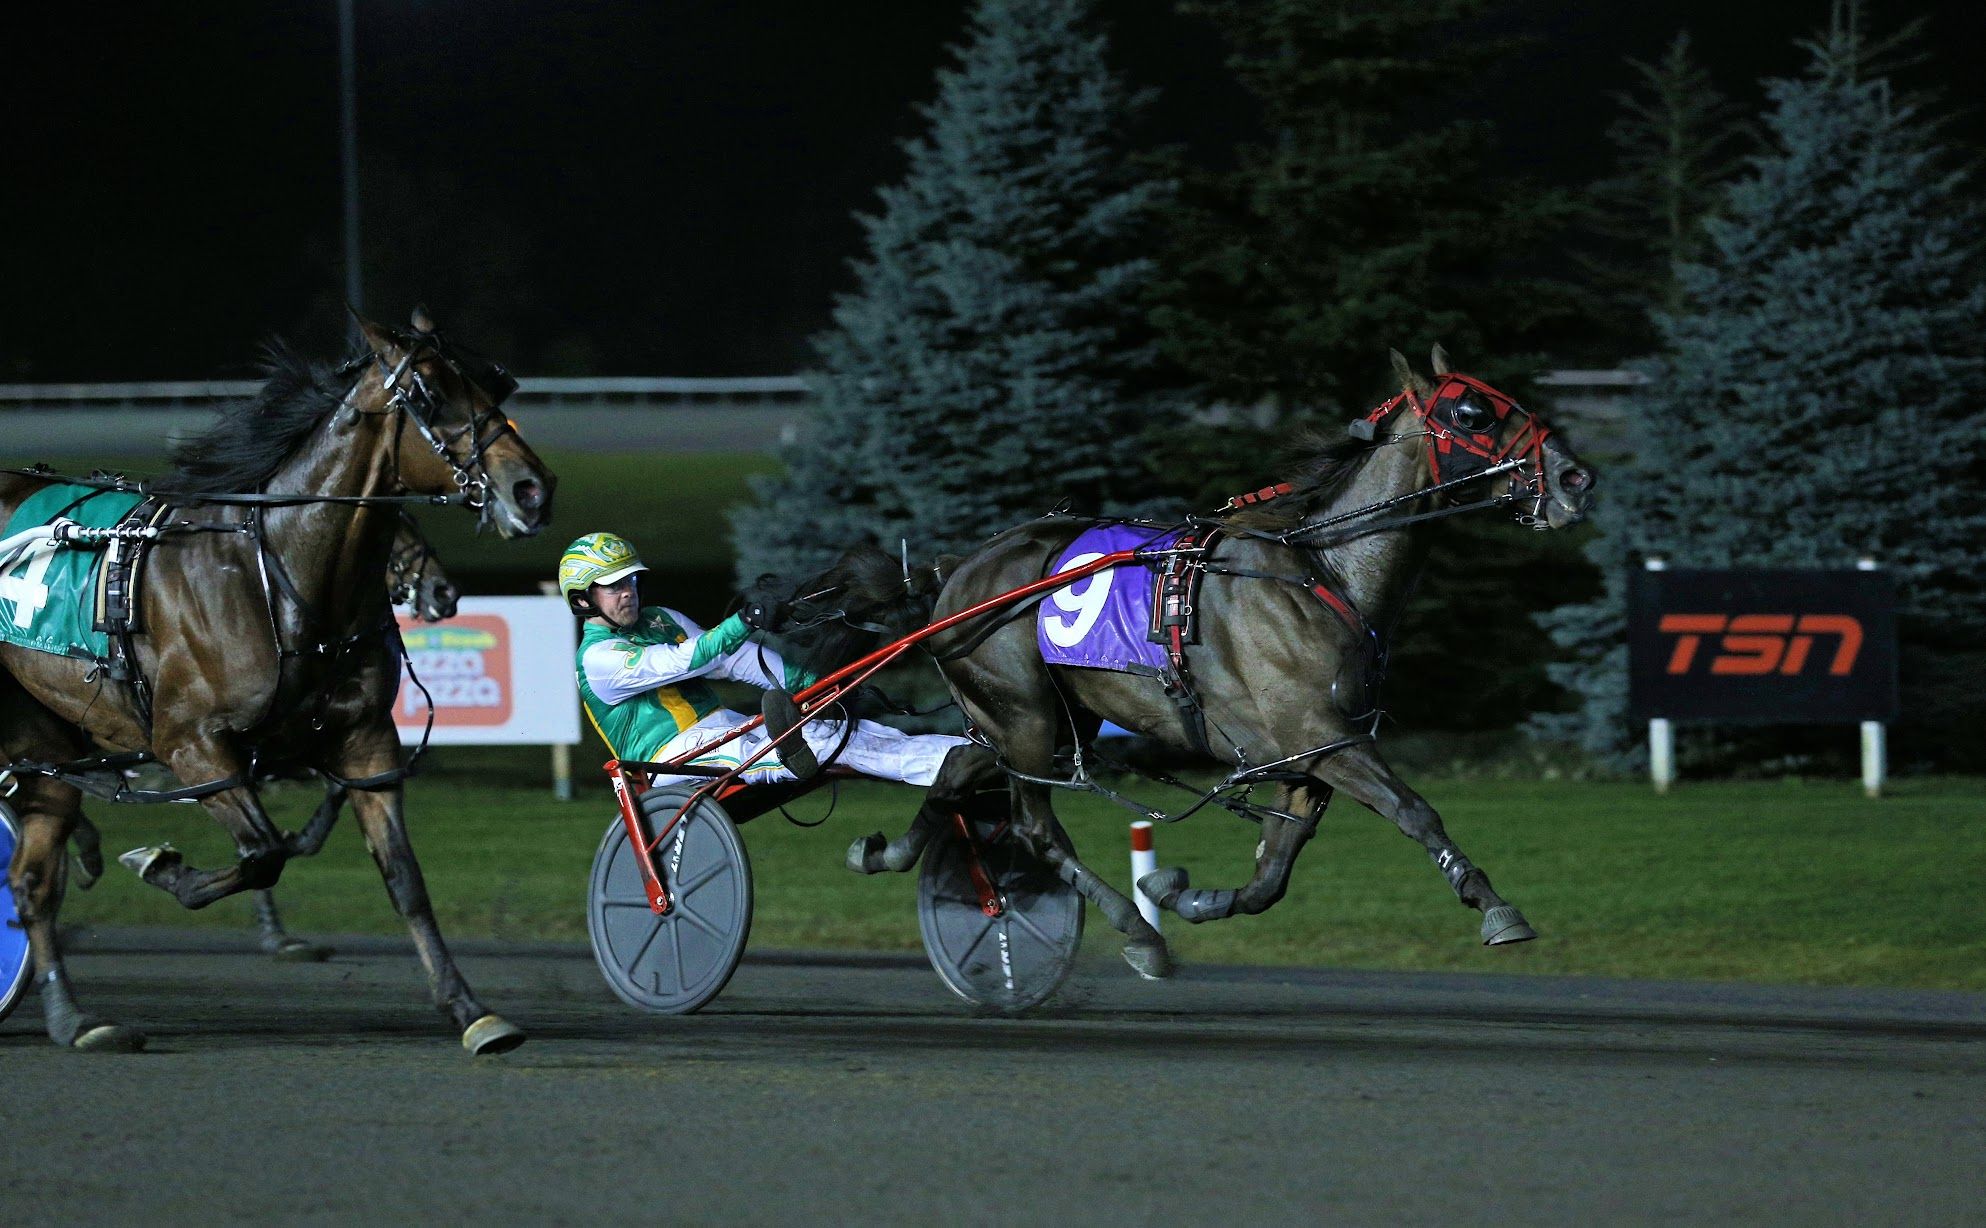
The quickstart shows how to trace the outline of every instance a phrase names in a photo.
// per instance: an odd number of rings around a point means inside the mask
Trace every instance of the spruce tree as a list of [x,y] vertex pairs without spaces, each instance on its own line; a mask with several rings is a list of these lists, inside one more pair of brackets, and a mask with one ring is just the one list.
[[1231,50],[1227,64],[1261,111],[1261,137],[1238,146],[1233,167],[1187,177],[1156,317],[1169,355],[1226,404],[1343,413],[1360,408],[1383,384],[1389,347],[1419,354],[1438,340],[1475,374],[1495,379],[1536,369],[1540,327],[1565,303],[1562,291],[1524,273],[1544,236],[1567,216],[1562,199],[1490,173],[1493,128],[1463,114],[1468,89],[1502,49],[1467,28],[1487,5],[1475,0],[1184,0],[1181,11],[1206,19]]
[[1967,703],[1974,731],[1982,714],[1977,686],[1968,700],[1943,682],[1986,659],[1986,593],[1977,563],[1986,512],[1977,495],[1986,455],[1986,284],[1979,279],[1979,214],[1969,182],[1940,145],[1935,123],[1870,70],[1871,49],[1839,17],[1830,32],[1807,44],[1812,61],[1801,78],[1768,82],[1767,145],[1706,227],[1705,259],[1679,268],[1684,307],[1657,318],[1666,348],[1631,461],[1608,472],[1594,558],[1608,584],[1600,600],[1555,611],[1548,624],[1569,659],[1553,675],[1585,701],[1580,712],[1538,726],[1629,762],[1637,736],[1626,725],[1622,589],[1629,570],[1655,554],[1678,566],[1843,567],[1871,555],[1896,576],[1901,598],[1906,722],[1947,729],[1960,714],[1940,703]]
[[929,128],[906,146],[909,168],[903,181],[882,191],[880,212],[863,218],[869,255],[856,266],[858,289],[838,300],[833,329],[815,341],[821,368],[809,378],[816,404],[800,442],[782,451],[787,472],[757,485],[757,503],[733,516],[741,576],[805,574],[858,542],[895,548],[906,537],[915,556],[969,549],[992,534],[1067,499],[1085,508],[1112,511],[1140,497],[1130,440],[1171,402],[1145,388],[1151,352],[1138,297],[1153,274],[1149,225],[1166,186],[1130,170],[1125,128],[1139,101],[1108,70],[1106,37],[1091,27],[1091,0],[978,0],[954,65],[939,72],[936,101],[919,109]]
[[1590,185],[1586,221],[1599,250],[1580,259],[1620,353],[1646,353],[1656,340],[1651,311],[1677,312],[1683,304],[1675,266],[1698,260],[1704,243],[1702,222],[1742,166],[1743,129],[1737,108],[1717,90],[1708,72],[1691,57],[1689,33],[1679,31],[1658,63],[1628,58],[1632,87],[1612,95],[1620,114],[1606,132],[1617,152],[1613,173]]

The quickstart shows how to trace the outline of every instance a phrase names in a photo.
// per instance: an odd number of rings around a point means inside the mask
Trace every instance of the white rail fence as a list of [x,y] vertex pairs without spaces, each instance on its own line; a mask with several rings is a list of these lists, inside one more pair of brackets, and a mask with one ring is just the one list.
[[[651,377],[523,378],[510,406],[533,441],[558,446],[593,447],[616,443],[657,449],[766,451],[793,438],[811,399],[807,381],[798,375],[730,378]],[[112,383],[0,384],[0,452],[17,458],[40,447],[53,453],[126,452],[199,429],[216,405],[252,396],[260,382],[252,380],[118,382]],[[1566,369],[1543,372],[1536,382],[1550,394],[1554,423],[1566,428],[1582,451],[1606,453],[1621,439],[1621,428],[1648,379],[1636,371],[1612,369]],[[115,419],[135,412],[146,416],[143,430],[114,429]]]

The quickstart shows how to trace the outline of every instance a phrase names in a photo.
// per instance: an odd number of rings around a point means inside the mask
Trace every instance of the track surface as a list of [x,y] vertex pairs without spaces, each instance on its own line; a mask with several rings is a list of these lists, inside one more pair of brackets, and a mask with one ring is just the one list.
[[914,957],[759,955],[705,1014],[676,1020],[637,1015],[610,998],[583,947],[460,944],[465,970],[487,1004],[533,1031],[532,1042],[503,1059],[469,1059],[427,1007],[416,963],[400,944],[355,939],[328,965],[274,965],[225,937],[131,932],[83,936],[72,970],[85,1005],[152,1032],[143,1056],[71,1055],[46,1044],[33,997],[0,1030],[0,1223],[483,1221],[504,1223],[651,1222],[1122,1223],[1986,1223],[1986,996],[1797,990],[1601,981],[1188,968],[1166,985],[1143,984],[1120,966],[1085,966],[1051,1008],[1025,1021],[973,1018]]

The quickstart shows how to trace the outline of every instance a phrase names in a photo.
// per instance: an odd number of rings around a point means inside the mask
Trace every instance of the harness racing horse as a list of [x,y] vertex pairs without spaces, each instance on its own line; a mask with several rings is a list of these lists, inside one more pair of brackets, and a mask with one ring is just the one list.
[[[273,887],[287,858],[313,851],[306,837],[279,832],[257,798],[255,779],[271,772],[314,771],[349,794],[364,838],[425,967],[434,999],[474,1053],[501,1052],[523,1042],[523,1032],[478,1004],[443,943],[404,824],[400,741],[390,716],[400,663],[383,581],[403,502],[458,503],[506,539],[537,534],[549,521],[555,479],[498,409],[515,384],[501,367],[444,342],[422,311],[409,332],[359,320],[365,347],[336,370],[310,366],[280,347],[272,349],[270,377],[256,399],[224,411],[210,431],[178,450],[175,471],[147,492],[165,503],[140,600],[142,633],[132,637],[135,680],[119,684],[93,663],[0,643],[0,750],[16,769],[21,834],[8,879],[29,936],[51,1039],[81,1049],[135,1049],[144,1035],[78,1010],[55,930],[65,881],[64,850],[80,814],[80,786],[93,786],[86,754],[143,752],[159,760],[234,838],[238,860],[221,870],[195,869],[168,846],[134,850],[119,860],[191,909],[240,891]],[[50,481],[40,476],[0,476],[0,520]]]
[[[1376,749],[1377,679],[1385,642],[1428,551],[1422,522],[1473,507],[1508,505],[1533,528],[1561,528],[1582,518],[1590,504],[1594,475],[1542,421],[1482,382],[1452,372],[1437,346],[1432,383],[1393,355],[1404,390],[1283,484],[1237,498],[1213,518],[1187,522],[1205,548],[1175,556],[1198,571],[1198,640],[1168,678],[1044,663],[1034,616],[981,619],[935,637],[930,646],[965,714],[1014,785],[1021,836],[1127,936],[1126,960],[1148,978],[1169,972],[1167,947],[1129,899],[1085,867],[1057,832],[1049,796],[1054,785],[1098,789],[1084,773],[1082,751],[1104,718],[1182,750],[1205,751],[1235,767],[1226,785],[1275,784],[1275,804],[1227,803],[1262,827],[1253,879],[1237,889],[1192,889],[1182,868],[1156,870],[1138,884],[1148,897],[1191,922],[1264,912],[1284,895],[1294,863],[1334,791],[1342,790],[1422,845],[1461,901],[1483,913],[1482,940],[1494,946],[1536,935],[1447,834],[1436,810],[1391,770]],[[1092,520],[1051,516],[1001,534],[957,566],[942,586],[933,616],[946,617],[1043,577]],[[851,869],[908,869],[935,831],[915,826],[894,842],[867,836],[848,851]]]
[[[388,561],[386,582],[389,603],[404,607],[421,622],[437,622],[455,616],[460,593],[411,515],[403,511]],[[259,929],[261,950],[282,962],[321,962],[334,953],[333,949],[289,934],[284,925],[272,890],[264,888],[253,892],[253,908]],[[100,834],[86,815],[79,812],[71,839],[75,854],[76,886],[88,890],[103,872]],[[326,812],[317,818],[296,839],[296,853],[314,853],[328,834],[347,792],[341,785],[327,785]]]

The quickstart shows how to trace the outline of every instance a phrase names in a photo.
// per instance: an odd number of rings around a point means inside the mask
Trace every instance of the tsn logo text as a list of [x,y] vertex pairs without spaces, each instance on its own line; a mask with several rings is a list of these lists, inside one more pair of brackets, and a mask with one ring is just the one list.
[[[1701,672],[1722,676],[1799,675],[1810,670],[1834,676],[1851,675],[1864,643],[1863,623],[1847,614],[1766,614],[1669,613],[1660,617],[1659,633],[1676,637],[1664,671],[1671,676]],[[1715,648],[1709,652],[1702,651],[1706,639],[1714,638]]]

